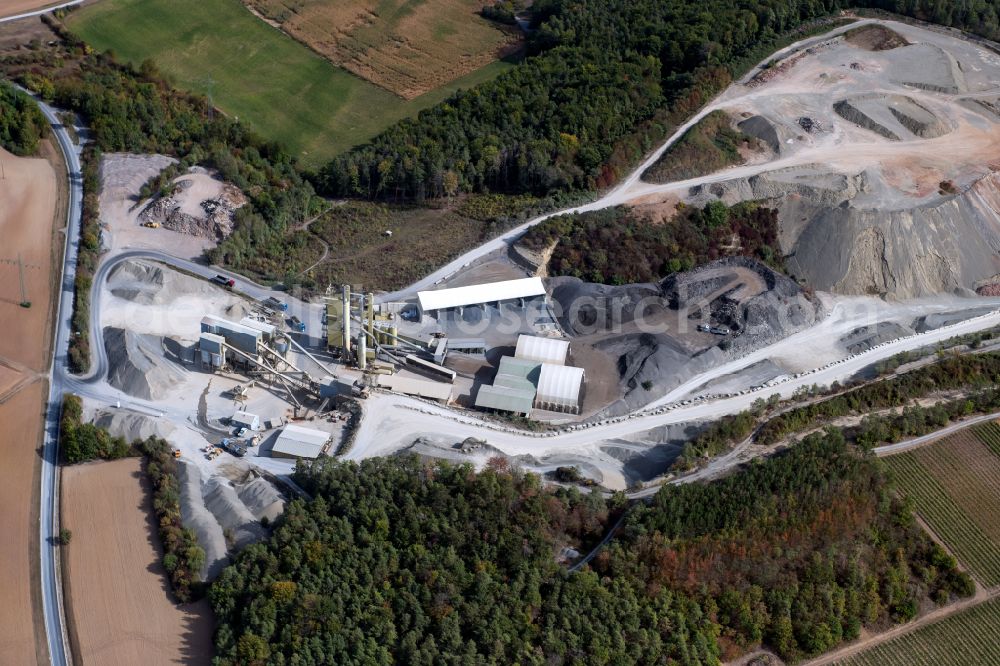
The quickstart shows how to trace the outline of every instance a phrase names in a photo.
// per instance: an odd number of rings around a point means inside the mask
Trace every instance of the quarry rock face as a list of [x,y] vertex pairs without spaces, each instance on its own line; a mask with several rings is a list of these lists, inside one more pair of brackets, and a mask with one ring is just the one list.
[[943,293],[969,294],[1000,273],[1000,175],[991,172],[964,191],[951,194],[941,193],[910,207],[880,206],[880,175],[864,172],[851,176],[824,174],[812,168],[748,178],[712,185],[709,191],[699,194],[717,196],[728,202],[762,198],[779,211],[782,247],[789,272],[819,290],[851,295],[878,295],[903,299]]

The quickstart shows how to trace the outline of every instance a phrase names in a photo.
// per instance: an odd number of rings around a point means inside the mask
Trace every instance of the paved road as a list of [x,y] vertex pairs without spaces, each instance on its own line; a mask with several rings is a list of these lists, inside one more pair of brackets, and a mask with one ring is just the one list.
[[62,666],[69,663],[68,643],[65,629],[58,561],[58,547],[55,540],[58,534],[58,436],[61,402],[67,376],[68,345],[70,336],[74,284],[79,243],[82,196],[82,177],[80,161],[80,146],[76,145],[54,109],[39,101],[39,106],[51,125],[68,168],[69,193],[63,273],[59,293],[52,362],[49,368],[49,391],[46,413],[41,480],[40,543],[41,577],[43,612],[51,664]]

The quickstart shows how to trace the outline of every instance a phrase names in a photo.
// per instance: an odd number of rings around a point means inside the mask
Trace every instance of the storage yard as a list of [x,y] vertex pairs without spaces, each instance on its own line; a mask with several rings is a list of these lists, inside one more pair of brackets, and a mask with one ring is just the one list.
[[194,666],[211,663],[213,619],[206,601],[179,606],[171,600],[167,573],[162,567],[149,484],[140,467],[141,459],[131,458],[68,467],[62,473],[62,496],[73,500],[63,502],[62,515],[64,526],[72,531],[72,542],[66,548],[64,577],[68,587],[67,612],[75,654],[82,665],[107,666],[162,665],[183,663]]

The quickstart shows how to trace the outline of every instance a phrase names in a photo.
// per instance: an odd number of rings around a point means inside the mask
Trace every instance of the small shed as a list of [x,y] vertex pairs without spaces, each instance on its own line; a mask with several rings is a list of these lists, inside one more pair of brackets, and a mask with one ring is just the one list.
[[243,411],[236,411],[229,421],[233,427],[245,428],[252,431],[260,430],[260,419],[258,415],[253,414]]

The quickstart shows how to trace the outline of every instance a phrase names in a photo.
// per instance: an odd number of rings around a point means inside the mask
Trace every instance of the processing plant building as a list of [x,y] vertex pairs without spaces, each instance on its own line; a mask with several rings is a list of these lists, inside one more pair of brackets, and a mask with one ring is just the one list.
[[326,453],[326,448],[330,439],[330,434],[319,430],[293,425],[286,425],[278,436],[271,453],[272,457],[283,458],[298,458],[315,459],[322,453]]
[[510,412],[528,417],[533,408],[566,413],[579,414],[581,410],[585,377],[584,369],[566,365],[569,349],[568,341],[522,335],[518,339],[515,356],[502,356],[493,384],[480,386],[474,404],[481,409]]
[[544,298],[546,293],[541,278],[537,277],[526,278],[460,287],[418,292],[419,309],[426,314],[433,314],[439,317],[450,312],[461,314],[463,308],[491,304],[499,305],[513,303],[522,306],[535,299]]

